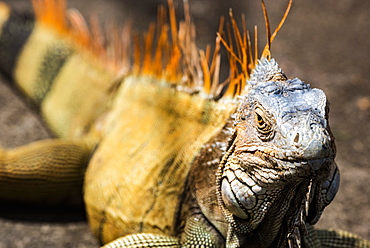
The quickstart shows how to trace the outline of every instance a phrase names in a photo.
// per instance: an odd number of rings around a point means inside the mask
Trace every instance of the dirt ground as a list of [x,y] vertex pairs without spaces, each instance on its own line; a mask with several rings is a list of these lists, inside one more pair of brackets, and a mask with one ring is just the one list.
[[[369,47],[370,33],[370,1],[364,0],[295,1],[287,22],[273,44],[272,53],[289,77],[298,77],[316,87],[323,89],[326,93],[331,104],[330,122],[336,141],[338,151],[337,162],[341,171],[341,184],[339,192],[333,203],[327,208],[318,224],[319,228],[332,228],[350,230],[370,240],[370,151],[370,67]],[[0,248],[11,247],[98,247],[98,244],[90,233],[82,209],[73,210],[59,209],[52,210],[42,209],[31,209],[26,206],[0,207]],[[18,96],[7,87],[5,79],[0,78],[0,145],[9,148],[50,137],[42,122],[33,110],[25,105]],[[191,10],[196,23],[199,42],[201,48],[214,39],[219,16],[228,14],[229,7],[234,8],[234,14],[237,18],[242,13],[246,14],[249,27],[253,26],[256,20],[263,21],[261,13],[260,2],[256,0],[241,1],[205,0],[190,0]],[[155,20],[157,5],[165,0],[145,1],[123,0],[70,0],[70,5],[82,11],[84,15],[95,12],[103,19],[114,19],[118,22],[128,18],[134,19],[135,26],[141,29],[147,26],[148,22]],[[276,25],[283,12],[287,1],[266,0],[272,26]],[[7,0],[18,7],[28,9],[27,0]]]

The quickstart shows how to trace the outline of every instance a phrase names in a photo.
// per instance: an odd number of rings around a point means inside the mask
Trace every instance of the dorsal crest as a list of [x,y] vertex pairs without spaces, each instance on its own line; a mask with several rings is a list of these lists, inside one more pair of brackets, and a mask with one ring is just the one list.
[[[96,17],[90,18],[89,25],[77,10],[66,10],[66,0],[32,0],[38,22],[55,30],[68,39],[81,50],[86,51],[119,76],[130,74],[147,75],[153,76],[192,94],[201,93],[207,98],[216,100],[226,96],[232,97],[243,94],[247,82],[250,78],[254,68],[260,63],[258,59],[259,55],[257,47],[258,40],[257,27],[254,32],[254,46],[248,30],[243,17],[243,30],[239,28],[230,10],[231,28],[224,32],[224,19],[221,17],[220,26],[212,54],[209,47],[204,51],[196,47],[195,26],[191,19],[188,2],[184,0],[185,20],[177,22],[173,0],[168,0],[168,11],[169,21],[166,23],[166,11],[164,7],[159,7],[157,25],[151,24],[147,32],[142,35],[132,32],[130,21],[120,30],[116,25],[110,24],[109,32],[105,33],[100,27]],[[260,59],[270,60],[271,54],[270,50],[272,42],[286,19],[292,3],[290,0],[285,13],[274,33],[270,35],[270,26],[265,5],[262,0],[262,8],[265,16],[267,42]],[[220,53],[222,43],[229,54],[229,75],[225,81],[220,81],[220,72],[221,60]],[[253,82],[252,78],[249,82]]]

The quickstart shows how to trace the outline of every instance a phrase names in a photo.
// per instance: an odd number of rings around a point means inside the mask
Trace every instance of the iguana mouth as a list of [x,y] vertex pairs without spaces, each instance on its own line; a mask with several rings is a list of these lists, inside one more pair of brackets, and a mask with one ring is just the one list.
[[282,162],[287,162],[286,165],[288,167],[296,167],[299,165],[301,166],[307,164],[313,169],[316,170],[320,168],[322,164],[332,160],[330,155],[314,158],[305,158],[304,155],[297,152],[295,153],[290,150],[286,149],[280,149],[279,151],[275,149],[267,147],[253,146],[246,146],[241,148],[236,148],[235,152],[240,153],[248,153],[253,155],[259,157],[264,160],[272,160],[270,159],[278,160]]
[[[253,145],[254,150],[247,147],[238,150],[238,154],[231,155],[222,172],[222,177],[220,177],[220,192],[224,206],[234,215],[248,222],[247,226],[250,230],[254,230],[263,219],[268,212],[275,200],[279,198],[278,195],[283,195],[283,189],[287,187],[294,190],[304,182],[312,182],[312,179],[318,175],[314,172],[322,168],[329,168],[333,163],[333,159],[328,157],[313,159],[305,159],[283,158],[271,155],[272,153],[267,153]],[[326,184],[331,185],[331,180],[325,180]],[[327,191],[331,187],[325,186]]]

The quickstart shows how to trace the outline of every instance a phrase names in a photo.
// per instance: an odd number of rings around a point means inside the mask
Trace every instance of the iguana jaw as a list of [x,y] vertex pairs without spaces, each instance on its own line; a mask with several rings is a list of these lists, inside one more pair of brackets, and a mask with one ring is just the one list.
[[[234,226],[234,233],[228,235],[237,235],[240,239],[252,237],[254,232],[261,234],[267,227],[273,227],[274,230],[269,230],[269,237],[262,241],[266,247],[269,242],[276,242],[273,237],[286,227],[289,234],[296,228],[303,228],[306,217],[308,222],[317,221],[323,209],[333,198],[338,189],[339,181],[339,175],[332,157],[321,158],[312,160],[295,160],[279,159],[257,149],[250,149],[241,152],[230,154],[222,170],[222,175],[219,179],[221,204],[227,220]],[[302,222],[296,223],[295,218],[302,215]],[[317,209],[309,209],[311,204],[314,207],[320,205]],[[285,237],[274,237],[281,240]],[[311,210],[311,216],[306,215]],[[287,238],[288,233],[282,234]],[[313,189],[311,193],[309,187]],[[328,203],[325,199],[330,199]]]

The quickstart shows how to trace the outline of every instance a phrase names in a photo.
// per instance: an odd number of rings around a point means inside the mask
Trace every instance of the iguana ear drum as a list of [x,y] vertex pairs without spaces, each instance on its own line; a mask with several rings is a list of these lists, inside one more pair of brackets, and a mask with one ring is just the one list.
[[226,208],[234,215],[242,219],[250,219],[251,216],[247,213],[256,209],[258,200],[255,191],[259,190],[262,194],[265,190],[255,184],[252,188],[236,179],[236,178],[230,182],[227,178],[223,178],[221,185],[221,191],[222,199],[224,203]]
[[[227,209],[233,214],[238,217],[242,219],[249,219],[249,217],[247,213],[243,210],[232,189],[230,184],[229,183],[226,178],[224,178],[221,185],[221,191],[222,199]],[[250,200],[253,201],[253,200],[254,199]]]

